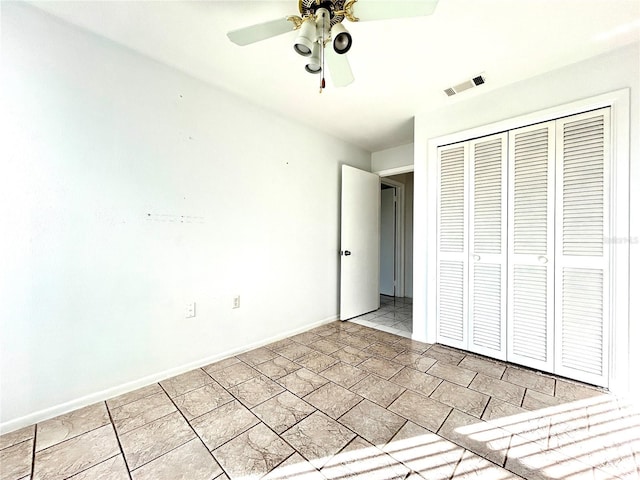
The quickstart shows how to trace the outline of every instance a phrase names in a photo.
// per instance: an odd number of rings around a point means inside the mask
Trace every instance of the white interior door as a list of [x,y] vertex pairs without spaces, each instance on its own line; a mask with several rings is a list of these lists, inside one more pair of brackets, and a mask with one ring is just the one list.
[[437,267],[437,281],[438,285],[436,306],[437,314],[437,342],[454,347],[466,349],[468,340],[468,291],[468,235],[467,174],[469,142],[438,148],[438,185],[437,200],[438,224],[437,250],[438,254]]
[[602,386],[608,386],[609,332],[609,274],[610,256],[608,240],[610,235],[609,216],[610,129],[609,110],[605,109],[557,120],[556,125],[557,150],[556,191],[556,301],[555,324],[556,356],[555,373]]
[[507,239],[507,133],[502,133],[471,141],[470,148],[469,176],[470,180],[469,201],[470,222],[469,247],[469,350],[503,360],[506,359],[506,343]]
[[379,278],[380,268],[379,263],[380,241],[380,176],[345,165],[342,165],[341,235],[341,263],[340,308],[340,319],[345,320],[379,309]]
[[380,293],[389,296],[395,296],[395,272],[396,268],[395,264],[396,250],[395,242],[396,236],[396,200],[395,188],[391,187],[381,189],[381,213],[380,236]]
[[508,303],[509,319],[507,360],[534,368],[551,372],[554,367],[554,261],[555,203],[554,199],[555,171],[555,121],[514,129],[509,134],[509,177],[509,235],[508,246],[509,282]]

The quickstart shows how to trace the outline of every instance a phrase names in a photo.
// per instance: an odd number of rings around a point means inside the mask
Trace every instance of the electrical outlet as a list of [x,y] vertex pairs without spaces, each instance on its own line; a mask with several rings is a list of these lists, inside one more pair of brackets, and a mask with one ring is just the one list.
[[192,303],[188,303],[186,306],[185,314],[185,318],[192,318],[196,316],[196,304],[197,303],[193,302]]
[[233,298],[233,307],[231,308],[235,309],[240,308],[240,296],[238,295]]

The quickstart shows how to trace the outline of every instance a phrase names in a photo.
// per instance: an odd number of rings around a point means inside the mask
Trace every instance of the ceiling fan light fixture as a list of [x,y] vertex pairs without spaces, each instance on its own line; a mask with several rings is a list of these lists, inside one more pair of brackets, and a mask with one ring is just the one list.
[[311,56],[314,43],[316,39],[316,25],[313,17],[310,16],[305,18],[300,28],[300,32],[298,35],[294,44],[294,50],[299,54],[303,56]]
[[339,54],[343,54],[347,53],[350,49],[352,45],[352,39],[351,35],[346,28],[342,23],[336,23],[331,30],[331,38],[333,38],[333,47],[335,52]]
[[321,63],[321,57],[320,46],[317,42],[313,44],[312,54],[306,66],[305,65],[305,70],[309,73],[313,74],[317,74],[321,72],[322,68]]

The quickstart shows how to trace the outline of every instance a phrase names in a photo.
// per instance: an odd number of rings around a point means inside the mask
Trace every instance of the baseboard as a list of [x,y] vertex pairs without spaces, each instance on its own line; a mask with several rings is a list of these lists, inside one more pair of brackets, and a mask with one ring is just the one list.
[[88,395],[2,423],[0,423],[0,435],[52,418],[98,402],[104,401],[117,396],[146,386],[209,364],[274,342],[309,330],[328,323],[338,320],[339,316],[335,315],[302,327],[283,332],[260,341],[230,350],[173,368],[152,374],[139,379]]

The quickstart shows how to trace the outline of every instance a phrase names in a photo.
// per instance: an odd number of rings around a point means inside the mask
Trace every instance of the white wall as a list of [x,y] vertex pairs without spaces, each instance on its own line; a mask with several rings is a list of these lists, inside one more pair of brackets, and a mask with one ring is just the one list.
[[[369,171],[370,155],[361,149],[294,124],[160,64],[56,20],[24,4],[2,4],[2,102],[0,212],[2,218],[0,296],[0,428],[7,431],[187,369],[278,336],[335,318],[338,311],[339,170],[343,162]],[[197,317],[184,319],[185,304],[197,302]],[[231,310],[231,298],[241,294],[241,309]],[[331,144],[332,149],[306,149],[310,143]]]
[[434,276],[428,276],[430,258],[427,253],[427,244],[435,229],[435,214],[430,209],[428,199],[432,193],[428,191],[431,184],[428,172],[436,158],[429,158],[427,146],[429,139],[469,129],[569,103],[620,89],[630,88],[630,206],[630,282],[631,299],[630,304],[629,343],[631,355],[629,366],[640,365],[640,297],[633,293],[640,291],[640,210],[634,207],[640,204],[640,44],[634,44],[600,57],[596,57],[516,84],[462,101],[438,110],[419,114],[415,119],[415,156],[414,291],[414,337],[426,339],[428,326],[433,324],[435,317],[427,304],[427,291],[434,283]]
[[414,145],[412,143],[372,153],[371,157],[372,171],[378,173],[386,173],[387,175],[397,169],[398,173],[412,170],[414,151]]

